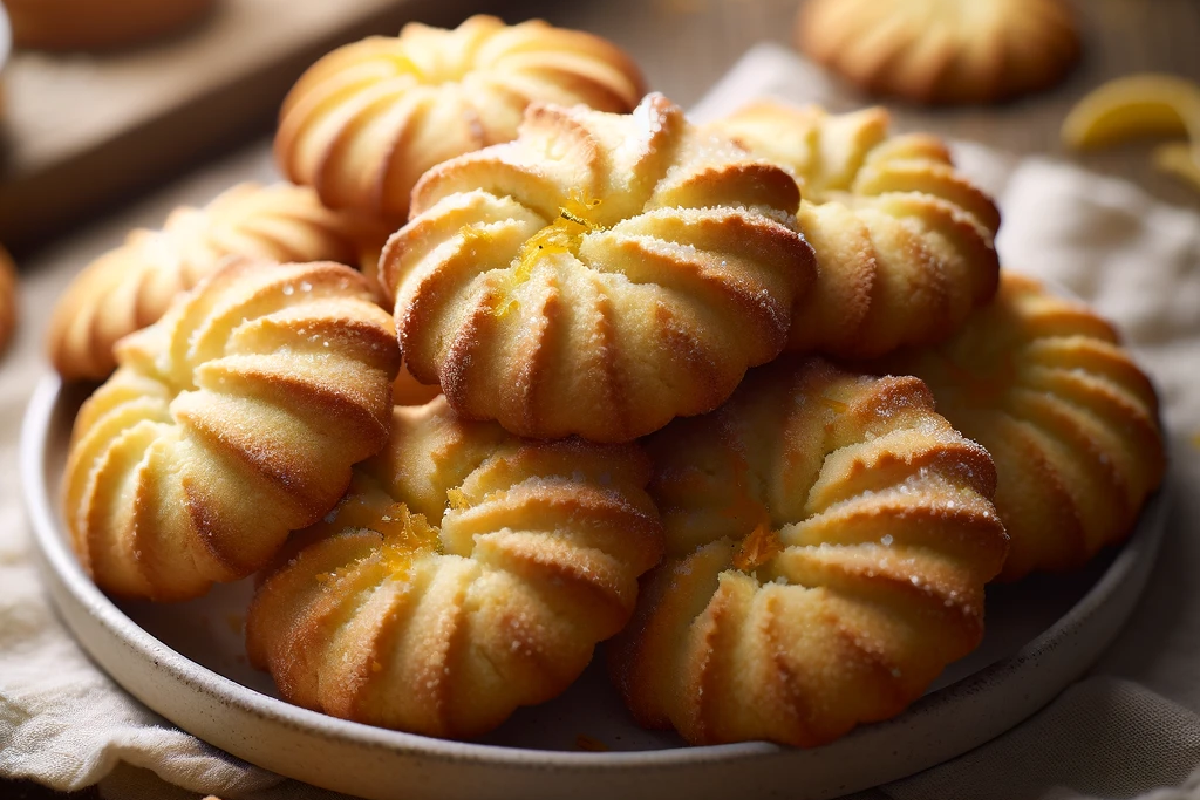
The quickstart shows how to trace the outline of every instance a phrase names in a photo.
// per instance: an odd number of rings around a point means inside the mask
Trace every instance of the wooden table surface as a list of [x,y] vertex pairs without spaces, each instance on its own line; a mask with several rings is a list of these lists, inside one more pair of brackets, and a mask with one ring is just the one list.
[[[1141,71],[1171,72],[1200,82],[1200,4],[1192,0],[1074,0],[1086,42],[1082,64],[1058,88],[1037,97],[998,107],[948,110],[897,109],[901,127],[919,127],[950,136],[972,139],[1015,152],[1069,157],[1059,143],[1058,126],[1067,109],[1088,90],[1110,78]],[[686,107],[694,103],[750,46],[765,40],[789,45],[798,0],[577,0],[571,1],[519,0],[515,2],[486,4],[511,22],[537,16],[558,25],[585,29],[612,39],[631,53],[643,68],[651,85]],[[1080,158],[1091,169],[1118,175],[1171,202],[1200,205],[1200,194],[1169,177],[1153,173],[1145,148],[1130,147]],[[29,782],[0,781],[0,797],[18,800],[99,796],[93,789],[67,796],[49,791]]]
[[394,32],[413,14],[439,25],[451,25],[484,0],[244,0],[219,0],[215,11],[184,33],[145,46],[95,54],[18,51],[5,69],[0,134],[0,242],[19,256],[57,237],[63,228],[86,220],[96,209],[117,206],[158,183],[170,180],[195,160],[212,157],[270,129],[275,121],[279,98],[307,65],[331,48],[373,32]]

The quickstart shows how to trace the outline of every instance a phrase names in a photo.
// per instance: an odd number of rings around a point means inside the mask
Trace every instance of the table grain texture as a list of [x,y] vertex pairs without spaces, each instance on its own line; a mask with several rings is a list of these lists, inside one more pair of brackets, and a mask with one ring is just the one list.
[[[1135,72],[1152,71],[1172,73],[1200,82],[1200,4],[1192,0],[1074,0],[1084,39],[1084,59],[1062,84],[1046,93],[998,106],[934,110],[895,106],[897,126],[906,129],[920,128],[953,137],[978,141],[1008,152],[1075,159],[1092,170],[1128,179],[1159,198],[1179,204],[1200,206],[1200,192],[1153,171],[1146,147],[1131,146],[1077,157],[1065,152],[1058,135],[1062,117],[1076,100],[1103,81]],[[752,45],[765,41],[791,45],[797,0],[520,0],[477,4],[513,22],[537,16],[557,25],[584,29],[609,38],[627,50],[643,68],[650,86],[686,107],[694,103]],[[94,788],[69,795],[54,792],[27,781],[0,781],[0,799],[98,798]],[[846,87],[847,97],[870,103]],[[69,237],[72,231],[64,229],[56,238]]]

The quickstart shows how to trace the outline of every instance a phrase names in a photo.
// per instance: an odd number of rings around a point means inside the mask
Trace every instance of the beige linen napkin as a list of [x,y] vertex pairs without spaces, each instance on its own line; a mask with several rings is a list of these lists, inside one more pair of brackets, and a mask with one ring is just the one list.
[[[1126,630],[1094,671],[1030,721],[961,758],[858,797],[903,800],[1132,797],[1160,800],[1200,796],[1200,594],[1191,577],[1200,572],[1200,443],[1191,440],[1200,433],[1200,213],[1155,202],[1133,185],[1095,176],[1069,164],[964,145],[959,148],[962,167],[999,197],[1005,217],[999,247],[1008,266],[1051,278],[1087,299],[1118,323],[1161,387],[1173,448],[1172,480],[1178,485],[1169,531],[1146,595]],[[259,800],[329,800],[338,796],[248,766],[176,730],[128,696],[92,665],[56,620],[40,592],[15,480],[0,481],[0,693],[0,777],[27,777],[65,791],[100,782],[103,795],[114,800],[182,800],[207,793]],[[201,203],[236,180],[272,178],[268,149],[262,144],[74,239],[71,249],[51,252],[25,276],[24,321],[16,346],[0,364],[0,469],[15,476],[19,419],[34,382],[47,369],[42,356],[46,312],[71,275],[95,255],[118,242],[130,225],[158,225],[165,210],[177,202]],[[752,50],[695,110],[695,117],[710,118],[757,96],[770,95],[797,102],[820,101],[840,110],[849,106],[822,74],[784,49],[766,46]]]

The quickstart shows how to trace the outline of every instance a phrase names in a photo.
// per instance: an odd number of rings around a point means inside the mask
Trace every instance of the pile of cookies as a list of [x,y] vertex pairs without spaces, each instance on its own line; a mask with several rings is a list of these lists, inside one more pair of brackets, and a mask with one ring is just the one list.
[[929,135],[889,136],[887,113],[877,108],[843,115],[759,103],[703,127],[661,94],[645,94],[639,70],[615,46],[584,33],[476,16],[451,32],[410,24],[398,38],[372,38],[330,53],[300,79],[282,108],[275,155],[293,186],[235,186],[203,209],[177,210],[160,231],[140,231],[82,272],[55,310],[49,351],[64,379],[106,379],[78,412],[66,472],[63,510],[75,551],[98,585],[112,595],[176,601],[257,573],[245,634],[250,661],[271,673],[286,700],[345,718],[438,737],[476,737],[500,725],[516,708],[554,698],[578,677],[602,641],[614,683],[640,725],[675,729],[693,745],[759,739],[811,747],[900,712],[982,638],[986,582],[1076,567],[1129,533],[1164,464],[1154,391],[1103,319],[1032,281],[1000,270],[993,240],[1001,218],[992,200],[956,170],[944,143]]

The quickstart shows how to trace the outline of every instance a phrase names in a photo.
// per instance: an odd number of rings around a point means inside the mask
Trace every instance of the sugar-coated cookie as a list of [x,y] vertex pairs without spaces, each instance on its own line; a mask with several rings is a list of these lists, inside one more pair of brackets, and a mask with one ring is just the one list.
[[708,129],[731,137],[753,153],[791,169],[803,187],[795,223],[814,250],[818,264],[815,290],[798,298],[789,337],[789,349],[845,357],[876,356],[906,344],[936,342],[951,334],[974,310],[994,296],[1000,265],[993,241],[1001,219],[995,201],[956,169],[946,144],[927,134],[888,135],[889,114],[878,107],[835,116],[816,106],[797,107],[761,100],[709,125]]
[[218,271],[176,300],[160,321],[124,339],[117,348],[118,370],[83,404],[74,424],[64,480],[64,515],[75,552],[100,589],[116,595],[171,600],[201,595],[212,583],[243,578],[266,565],[292,530],[312,524],[330,511],[349,485],[352,465],[384,447],[390,429],[391,388],[400,360],[391,317],[377,305],[375,294],[357,271],[332,263],[288,264],[237,262]]
[[976,648],[983,632],[984,586],[1002,567],[1007,538],[991,501],[996,476],[986,450],[957,433],[934,409],[932,395],[916,377],[878,378],[847,373],[819,360],[785,358],[751,372],[730,401],[708,416],[676,421],[646,442],[656,470],[649,489],[663,516],[667,559],[646,578],[633,621],[608,648],[611,672],[636,721],[647,727],[676,729],[690,744],[713,744],[763,739],[803,747],[827,743],[859,724],[893,717],[919,697],[947,664]]
[[793,306],[814,280],[811,249],[793,226],[799,191],[787,171],[749,155],[728,140],[691,126],[678,106],[653,93],[629,116],[578,107],[532,105],[517,140],[460,157],[430,170],[413,191],[413,219],[392,237],[379,262],[382,281],[395,301],[397,327],[408,367],[419,381],[439,384],[453,408],[467,417],[495,420],[518,435],[547,438],[577,434],[594,441],[624,442],[662,427],[673,417],[708,412],[729,397],[747,368],[773,359],[785,345]]
[[423,172],[446,159],[515,137],[525,106],[534,101],[568,105],[583,104],[603,111],[628,112],[644,93],[643,78],[634,63],[616,46],[597,36],[533,21],[507,26],[495,17],[475,15],[451,31],[410,22],[397,37],[372,37],[335,50],[316,63],[301,77],[284,102],[275,143],[276,157],[284,173],[294,182],[315,187],[325,204],[402,224],[407,217],[410,191]]
[[97,258],[78,275],[58,299],[50,322],[48,348],[54,368],[66,379],[102,379],[111,373],[116,363],[113,348],[118,339],[157,320],[176,296],[219,268],[230,256],[283,262],[334,261],[354,266],[360,262],[360,237],[380,238],[373,226],[325,209],[310,189],[280,184],[266,187],[245,182],[224,191],[203,208],[179,207],[168,216],[161,230],[134,229],[121,246]]
[[650,474],[646,457],[636,445],[597,445],[575,440],[544,442],[518,439],[492,422],[462,421],[440,397],[422,408],[395,408],[390,443],[381,453],[356,468],[350,491],[335,511],[311,529],[298,533],[259,587],[247,618],[247,651],[253,664],[270,671],[286,700],[336,716],[427,735],[461,738],[477,736],[497,726],[518,706],[543,702],[562,692],[588,664],[595,644],[619,631],[634,609],[639,577],[662,557],[662,535],[657,513],[644,488]]
[[1132,530],[1145,500],[1163,479],[1165,460],[1156,394],[1150,381],[1122,347],[1114,327],[1081,303],[1054,294],[1032,278],[1006,272],[996,301],[977,312],[955,336],[937,347],[905,350],[883,360],[879,368],[893,373],[919,375],[933,390],[939,411],[958,429],[987,448],[995,460],[998,479],[995,504],[1011,538],[1010,553],[1001,577],[1010,581],[1039,570],[1061,571],[1080,567],[1106,545],[1122,541]]

